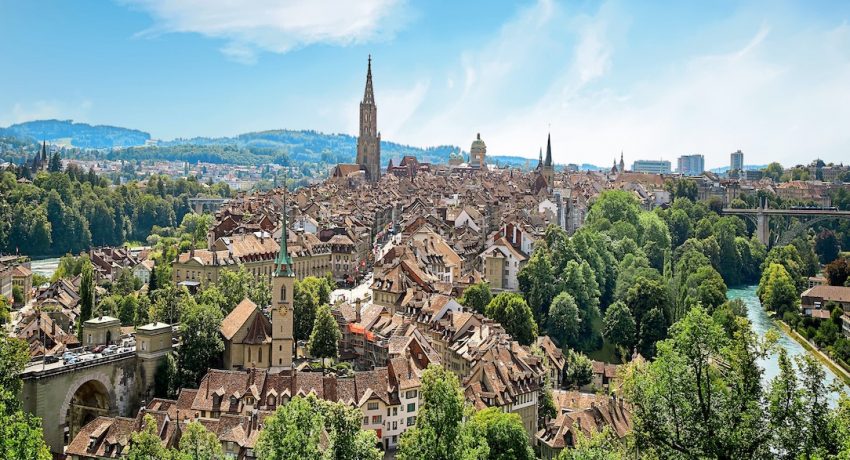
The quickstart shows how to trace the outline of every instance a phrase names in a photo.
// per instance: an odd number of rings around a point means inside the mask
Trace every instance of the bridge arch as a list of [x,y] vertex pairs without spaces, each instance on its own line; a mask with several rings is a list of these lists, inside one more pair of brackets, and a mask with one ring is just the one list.
[[109,415],[115,412],[117,406],[114,388],[106,374],[100,371],[94,373],[84,372],[80,375],[68,386],[68,390],[60,407],[58,417],[60,429],[68,428],[68,433],[71,439],[80,428],[100,415]]
[[834,216],[829,215],[825,216],[820,216],[809,219],[808,220],[799,222],[789,228],[782,233],[778,240],[778,245],[789,245],[794,238],[815,225],[827,220],[840,219],[850,220],[850,217],[846,216]]

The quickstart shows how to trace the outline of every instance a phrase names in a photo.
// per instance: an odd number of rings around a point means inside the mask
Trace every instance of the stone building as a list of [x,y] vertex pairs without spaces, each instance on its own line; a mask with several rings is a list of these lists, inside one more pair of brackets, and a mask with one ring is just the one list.
[[480,133],[478,133],[470,148],[470,158],[469,163],[472,168],[479,169],[485,168],[486,154],[486,145],[482,139]]
[[365,169],[368,180],[375,183],[381,179],[381,155],[380,148],[381,136],[377,129],[377,110],[374,97],[372,81],[371,64],[371,57],[369,55],[367,75],[364,97],[360,105],[360,130],[357,145],[357,150],[356,163],[363,169]]

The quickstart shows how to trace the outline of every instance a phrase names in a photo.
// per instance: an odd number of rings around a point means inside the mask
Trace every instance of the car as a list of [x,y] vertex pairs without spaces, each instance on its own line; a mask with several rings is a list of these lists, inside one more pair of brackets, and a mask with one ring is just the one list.
[[92,351],[92,353],[101,353],[106,347],[106,345],[97,345]]
[[59,361],[59,357],[58,357],[54,355],[48,355],[44,357],[44,362],[47,364],[57,363]]
[[75,364],[80,361],[79,360],[76,356],[71,356],[63,360],[63,363],[67,365],[74,364]]
[[110,345],[103,350],[102,353],[105,356],[114,354],[118,352],[118,347],[115,345]]

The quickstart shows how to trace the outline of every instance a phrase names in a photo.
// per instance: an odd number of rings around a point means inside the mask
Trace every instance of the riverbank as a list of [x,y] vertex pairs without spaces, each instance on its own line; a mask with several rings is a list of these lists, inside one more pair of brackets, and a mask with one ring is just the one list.
[[796,341],[811,354],[813,355],[823,364],[830,368],[844,383],[846,385],[850,386],[850,372],[849,372],[841,366],[836,363],[827,355],[814,346],[813,344],[803,337],[796,331],[789,327],[784,321],[776,319],[775,322],[781,327],[783,331]]

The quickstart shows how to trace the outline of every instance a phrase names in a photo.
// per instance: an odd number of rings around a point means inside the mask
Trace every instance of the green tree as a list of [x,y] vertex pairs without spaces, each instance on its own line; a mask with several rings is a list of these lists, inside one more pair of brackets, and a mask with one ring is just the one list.
[[621,302],[614,302],[606,311],[603,323],[603,336],[610,342],[626,351],[630,350],[635,346],[637,331],[634,319],[627,305]]
[[199,421],[192,421],[183,428],[181,437],[179,443],[179,460],[223,460],[225,457],[221,445],[216,434],[209,431]]
[[80,298],[79,302],[80,308],[80,313],[78,329],[78,335],[82,338],[82,326],[84,322],[92,317],[95,301],[95,292],[93,274],[93,267],[91,262],[86,258],[83,262],[81,270],[80,290],[79,291]]
[[486,307],[492,299],[492,294],[490,290],[489,283],[483,282],[479,282],[467,287],[460,298],[459,301],[463,306],[476,312],[483,313]]
[[159,436],[157,421],[151,414],[145,414],[141,430],[131,434],[130,444],[124,457],[128,460],[167,460],[173,457],[171,452],[163,446],[162,441]]
[[420,398],[421,404],[415,427],[409,429],[402,435],[398,455],[399,460],[418,460],[423,459],[446,460],[483,460],[488,458],[489,452],[486,439],[474,430],[468,423],[464,423],[464,417],[468,414],[457,376],[453,373],[437,365],[432,364],[422,373]]
[[296,396],[288,404],[278,406],[275,412],[265,420],[264,428],[260,433],[256,444],[255,451],[259,460],[318,460],[322,458],[319,444],[323,426],[322,419],[319,410],[319,402],[312,394],[305,398]]
[[828,281],[831,286],[844,286],[850,276],[850,264],[847,258],[842,257],[835,260],[827,265],[825,269]]
[[841,249],[840,245],[835,233],[832,230],[824,229],[818,233],[815,239],[815,245],[814,249],[818,256],[821,264],[827,264],[837,259]]
[[519,271],[517,277],[520,289],[538,320],[543,318],[555,294],[555,279],[548,249],[540,244],[534,251],[528,261]]
[[0,404],[3,404],[7,411],[13,411],[19,408],[20,401],[18,398],[22,388],[22,382],[19,375],[24,369],[29,360],[29,347],[25,341],[4,334],[0,334]]
[[210,367],[219,360],[224,350],[224,344],[219,330],[223,317],[221,311],[214,307],[189,301],[182,311],[181,329],[182,333],[182,342],[179,352],[178,367],[181,374],[181,381],[184,387],[196,388],[200,380]]
[[594,432],[589,436],[585,436],[583,432],[579,431],[579,436],[574,442],[575,444],[573,448],[567,448],[563,449],[556,460],[622,460],[628,458],[623,451],[623,447],[615,437],[608,427],[607,427],[599,432]]
[[293,300],[294,336],[296,341],[301,340],[308,340],[311,334],[317,311],[321,304],[319,300],[317,292],[301,281],[296,280],[294,284],[293,293]]
[[676,209],[671,212],[668,223],[669,231],[671,238],[671,243],[674,248],[679,246],[692,236],[692,225],[691,220],[685,211],[681,209]]
[[3,401],[13,398],[9,395],[5,396],[1,395],[8,391],[0,386],[0,458],[7,460],[50,460],[52,457],[43,438],[42,424],[40,419],[20,410],[10,411]]
[[361,429],[362,412],[358,409],[348,406],[344,403],[321,402],[323,409],[325,429],[329,436],[329,445],[324,453],[323,460],[379,460],[383,458],[382,452],[375,446],[379,443],[375,431]]
[[637,199],[632,193],[620,190],[610,190],[604,192],[594,201],[586,218],[586,223],[591,226],[598,228],[604,226],[606,221],[610,223],[621,222],[625,222],[631,226],[636,230],[639,224],[640,207]]
[[138,316],[139,302],[136,294],[126,295],[121,297],[118,309],[118,318],[120,319],[122,326],[130,326],[135,324],[135,321]]
[[568,292],[562,292],[555,297],[550,306],[547,322],[548,326],[548,333],[557,339],[561,346],[577,347],[581,330],[581,326],[582,318],[574,298]]
[[776,182],[779,182],[784,172],[783,166],[777,162],[772,162],[765,168],[764,172],[764,176],[773,180]]
[[338,355],[338,343],[342,336],[338,325],[331,312],[329,307],[326,305],[319,308],[317,312],[313,328],[307,346],[310,354],[314,357],[321,358],[324,368],[325,358],[337,359]]
[[529,442],[527,434],[518,413],[506,413],[497,408],[488,408],[475,413],[471,420],[472,428],[482,434],[489,448],[488,460],[535,460],[536,458]]
[[776,263],[772,263],[767,268],[763,274],[757,290],[757,294],[762,304],[766,308],[776,312],[780,315],[787,311],[796,311],[796,307],[799,301],[795,284],[783,265]]
[[493,298],[485,310],[486,316],[500,323],[511,336],[521,344],[525,345],[529,345],[537,338],[537,325],[534,320],[532,312],[528,305],[520,295],[513,293],[501,293]]
[[708,458],[725,459],[769,457],[768,428],[766,413],[762,404],[761,371],[756,361],[763,356],[767,345],[759,341],[746,324],[731,340],[701,307],[695,307],[671,328],[670,338],[657,343],[657,358],[651,363],[634,363],[628,371],[623,387],[627,399],[633,404],[633,430],[636,444],[641,446],[644,453],[657,458]]
[[582,353],[569,349],[566,354],[566,362],[564,368],[564,374],[563,385],[569,389],[577,389],[582,387],[591,383],[593,375],[592,361]]

